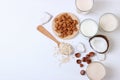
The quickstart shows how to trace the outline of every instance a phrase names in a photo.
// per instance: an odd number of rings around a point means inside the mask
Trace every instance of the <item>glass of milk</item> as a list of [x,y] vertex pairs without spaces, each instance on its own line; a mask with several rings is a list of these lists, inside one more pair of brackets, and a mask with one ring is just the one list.
[[82,13],[87,13],[92,9],[94,2],[94,0],[76,0],[75,2],[77,10],[79,13],[84,12]]
[[90,80],[103,80],[103,79],[106,75],[107,74],[105,66],[101,63],[99,62],[91,62],[93,63],[89,64],[86,70],[87,76],[88,76]]
[[81,22],[80,30],[83,35],[83,36],[87,37],[91,37],[97,34],[98,30],[98,26],[96,22],[94,20],[90,19],[86,19]]
[[101,29],[107,32],[110,32],[116,30],[116,29],[119,25],[119,22],[116,16],[117,15],[115,15],[112,13],[104,13],[100,18],[99,25]]

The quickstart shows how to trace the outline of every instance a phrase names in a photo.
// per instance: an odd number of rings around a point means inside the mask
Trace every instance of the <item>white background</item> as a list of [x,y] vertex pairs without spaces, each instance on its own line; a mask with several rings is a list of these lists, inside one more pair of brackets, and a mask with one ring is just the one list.
[[[36,30],[37,25],[40,23],[40,13],[46,11],[50,13],[54,16],[62,12],[71,12],[75,14],[80,20],[81,21],[87,18],[91,18],[97,21],[98,24],[99,19],[102,14],[107,12],[111,12],[117,15],[119,20],[120,20],[120,0],[95,0],[93,10],[88,14],[87,15],[79,14],[76,12],[75,4],[75,0],[0,0],[0,80],[89,80],[86,75],[82,76],[79,74],[81,69],[80,68],[75,62],[75,59],[71,60],[68,64],[63,64],[60,68],[59,63],[59,62],[57,58],[53,56],[54,52],[54,48],[56,45],[54,42],[44,36]],[[110,41],[110,50],[107,55],[107,59],[106,60],[102,62],[106,67],[107,71],[107,75],[104,80],[119,80],[120,78],[119,73],[120,75],[120,25],[117,30],[113,32],[109,33],[105,33],[102,31],[98,33],[100,33],[106,35]],[[90,49],[88,42],[88,39],[79,34],[78,36],[73,39],[65,41],[66,42],[71,43],[75,47],[79,42],[83,42],[87,48],[87,52],[91,51],[91,47]],[[56,37],[52,31],[51,25],[51,21],[49,23],[45,25],[46,29],[50,31],[58,40],[63,41],[57,37]]]

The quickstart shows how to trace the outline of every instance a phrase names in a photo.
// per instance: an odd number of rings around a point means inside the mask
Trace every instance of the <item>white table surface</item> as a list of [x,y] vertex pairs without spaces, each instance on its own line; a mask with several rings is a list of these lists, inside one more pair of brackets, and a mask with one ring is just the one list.
[[[54,48],[56,45],[54,42],[44,36],[36,30],[36,26],[40,23],[40,13],[46,11],[50,13],[54,16],[62,12],[71,12],[75,14],[80,20],[81,21],[87,18],[91,18],[97,21],[98,24],[99,19],[102,14],[107,12],[111,12],[117,15],[120,21],[120,0],[95,0],[95,2],[92,12],[86,15],[76,13],[75,3],[75,0],[0,0],[0,80],[89,80],[86,75],[82,76],[79,74],[81,69],[75,62],[75,59],[71,60],[68,64],[63,64],[60,68],[59,63],[59,62],[57,58],[53,56],[54,52]],[[106,60],[102,62],[106,67],[107,71],[107,75],[104,80],[119,80],[120,78],[120,36],[120,25],[117,30],[113,32],[109,33],[106,33],[102,31],[98,32],[105,35],[106,35],[110,41],[110,50],[107,55],[107,59]],[[88,40],[80,34],[78,36],[73,39],[69,40],[65,40],[65,42],[71,43],[75,47],[79,42],[83,42],[88,50],[86,52],[92,51],[91,50],[90,46],[89,48]],[[45,25],[45,26],[58,40],[63,41],[57,37],[56,37],[52,31],[51,24],[52,21]],[[83,55],[87,53],[82,54]]]

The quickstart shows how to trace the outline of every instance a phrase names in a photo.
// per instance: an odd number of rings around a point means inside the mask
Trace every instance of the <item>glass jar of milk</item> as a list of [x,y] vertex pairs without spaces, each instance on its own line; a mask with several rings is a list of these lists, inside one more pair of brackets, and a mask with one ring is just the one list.
[[77,10],[79,13],[84,12],[82,13],[87,13],[91,10],[93,6],[94,0],[76,0],[75,2]]

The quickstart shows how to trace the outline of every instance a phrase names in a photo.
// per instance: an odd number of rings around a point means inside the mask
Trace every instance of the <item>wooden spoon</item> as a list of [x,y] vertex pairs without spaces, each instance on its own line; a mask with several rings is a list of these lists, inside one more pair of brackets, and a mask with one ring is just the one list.
[[41,25],[40,24],[37,28],[37,30],[43,34],[47,37],[54,41],[59,47],[60,42],[49,32]]

